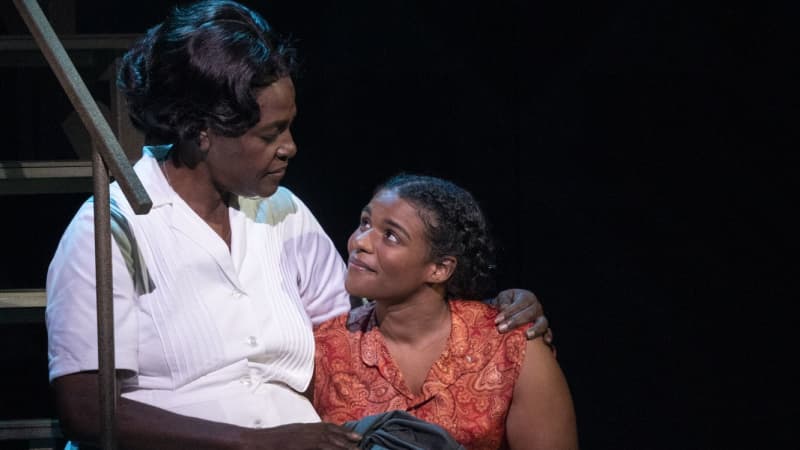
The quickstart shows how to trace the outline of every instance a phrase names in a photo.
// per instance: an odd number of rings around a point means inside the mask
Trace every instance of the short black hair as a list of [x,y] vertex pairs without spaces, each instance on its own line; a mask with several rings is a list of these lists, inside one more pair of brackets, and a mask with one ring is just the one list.
[[408,174],[400,174],[391,178],[376,189],[376,194],[382,191],[391,191],[416,207],[424,226],[429,246],[429,256],[434,262],[446,256],[451,256],[457,259],[456,269],[445,285],[447,298],[479,300],[494,292],[495,255],[493,242],[486,219],[478,203],[469,192],[449,181],[431,176]]
[[126,96],[132,122],[151,142],[168,143],[196,140],[203,129],[211,129],[219,134],[231,137],[241,136],[260,120],[260,110],[256,100],[256,91],[285,76],[292,76],[297,66],[296,53],[289,40],[277,35],[260,15],[239,3],[227,0],[208,0],[181,7],[175,7],[162,23],[153,27],[124,55],[116,83]]

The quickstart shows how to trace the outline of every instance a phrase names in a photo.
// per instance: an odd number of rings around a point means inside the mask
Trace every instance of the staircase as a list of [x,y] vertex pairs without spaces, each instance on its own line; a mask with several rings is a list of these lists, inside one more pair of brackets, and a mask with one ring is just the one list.
[[[64,228],[80,204],[92,194],[92,139],[58,83],[42,53],[11,2],[4,1],[0,9],[6,33],[0,35],[0,92],[5,102],[4,131],[4,146],[0,147],[0,210],[4,211],[3,239],[4,251],[0,280],[0,353],[5,364],[0,379],[0,449],[40,449],[63,448],[64,442],[58,427],[47,380],[47,355],[44,319],[46,267]],[[75,0],[39,0],[62,43],[97,102],[129,160],[134,162],[139,156],[143,137],[130,125],[124,100],[113,81],[119,57],[139,35],[98,35],[76,34]]]

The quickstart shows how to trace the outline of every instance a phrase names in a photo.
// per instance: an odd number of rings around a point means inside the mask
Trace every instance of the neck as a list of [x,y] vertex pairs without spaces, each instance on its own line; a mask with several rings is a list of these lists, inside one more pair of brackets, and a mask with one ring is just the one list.
[[167,159],[161,163],[162,172],[172,188],[189,206],[224,242],[230,250],[231,244],[231,227],[228,212],[228,205],[230,198],[230,194],[217,189],[204,165],[199,165],[193,168],[184,166],[176,167],[171,160]]
[[184,165],[177,168],[169,157],[160,163],[162,171],[172,189],[204,220],[210,224],[227,221],[227,210],[230,194],[219,190],[213,183],[207,171],[202,164],[192,169]]
[[419,346],[427,344],[444,336],[448,336],[450,329],[450,313],[448,304],[440,293],[430,290],[400,302],[388,302],[376,301],[376,315],[379,325],[380,331],[386,340],[399,344]]

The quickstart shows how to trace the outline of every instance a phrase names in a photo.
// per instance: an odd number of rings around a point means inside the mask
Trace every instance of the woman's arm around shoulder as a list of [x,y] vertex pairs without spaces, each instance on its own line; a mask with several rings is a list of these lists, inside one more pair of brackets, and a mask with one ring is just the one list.
[[550,348],[541,339],[527,340],[525,357],[513,393],[512,401],[506,421],[506,431],[510,448],[514,450],[525,449],[570,450],[578,448],[577,425],[571,395],[565,377]]

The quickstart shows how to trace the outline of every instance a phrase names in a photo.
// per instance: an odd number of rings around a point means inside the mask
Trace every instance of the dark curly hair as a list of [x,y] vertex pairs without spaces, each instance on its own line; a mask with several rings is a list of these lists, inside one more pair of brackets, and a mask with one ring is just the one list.
[[164,22],[151,28],[124,56],[117,78],[117,85],[126,96],[132,122],[151,142],[175,143],[197,139],[200,131],[209,128],[220,134],[231,137],[240,136],[257,123],[261,116],[254,92],[284,76],[291,76],[297,68],[296,54],[288,40],[278,36],[261,16],[239,3],[225,0],[210,0],[174,8]]
[[416,207],[424,226],[429,245],[429,257],[435,261],[447,256],[451,256],[457,259],[456,269],[445,285],[447,299],[482,299],[494,291],[494,273],[495,269],[494,246],[487,222],[477,202],[469,192],[449,181],[434,177],[409,174],[401,174],[391,178],[376,189],[375,194],[384,191],[394,191],[400,197]]

